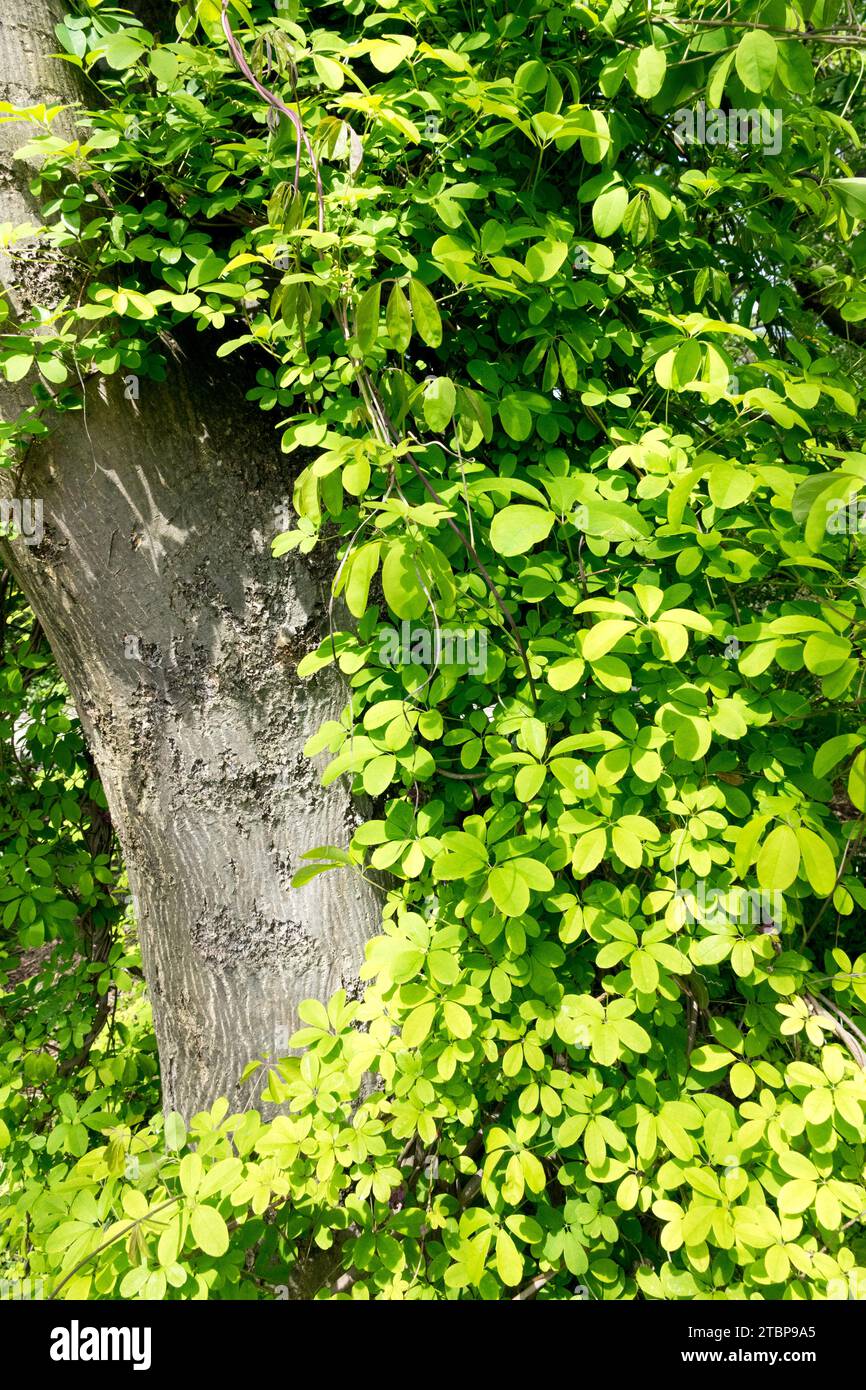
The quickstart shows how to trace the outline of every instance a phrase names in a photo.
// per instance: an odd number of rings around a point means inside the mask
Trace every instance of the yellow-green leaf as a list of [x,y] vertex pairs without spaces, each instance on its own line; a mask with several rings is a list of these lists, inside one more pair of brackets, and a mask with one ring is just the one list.
[[780,825],[774,829],[763,844],[757,859],[757,874],[760,887],[784,892],[795,880],[799,869],[801,853],[797,837],[793,829],[786,825]]

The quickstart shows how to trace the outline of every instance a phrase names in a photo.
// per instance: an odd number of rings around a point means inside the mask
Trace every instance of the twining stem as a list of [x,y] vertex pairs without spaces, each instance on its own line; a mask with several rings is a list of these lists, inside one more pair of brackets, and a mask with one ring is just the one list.
[[132,1221],[94,1249],[74,1266],[70,1272],[60,1281],[48,1295],[49,1301],[56,1299],[60,1291],[74,1276],[81,1269],[94,1257],[144,1222],[148,1221],[160,1212],[181,1200],[184,1194],[180,1193],[149,1211],[143,1216]]
[[[289,119],[307,151],[316,180],[318,229],[321,233],[325,228],[324,194],[320,171],[309,137],[299,114],[286,106],[279,97],[256,78],[247,63],[241,46],[233,32],[228,15],[228,0],[222,0],[222,26],[232,55],[239,70],[264,101]],[[524,666],[533,703],[538,706],[539,699],[527,654],[516,624],[486,567],[480,559],[474,545],[450,516],[444,519],[467,552],[506,621]],[[359,388],[374,429],[382,441],[394,445],[398,442],[397,432],[366,369],[361,367],[358,374]],[[445,504],[411,454],[407,452],[406,457],[417,478],[435,501],[444,508]],[[349,339],[348,308],[344,299],[338,307],[337,316],[344,338]],[[296,161],[294,187],[298,182],[298,165]]]
[[[228,45],[238,69],[266,103],[285,116],[294,127],[298,143],[298,155],[301,141],[306,149],[316,181],[318,231],[324,232],[324,192],[319,167],[311,143],[299,114],[293,111],[274,93],[267,88],[255,77],[246,60],[243,50],[232,29],[228,14],[228,0],[222,0],[221,23]],[[298,188],[299,168],[299,159],[296,159],[294,187]]]

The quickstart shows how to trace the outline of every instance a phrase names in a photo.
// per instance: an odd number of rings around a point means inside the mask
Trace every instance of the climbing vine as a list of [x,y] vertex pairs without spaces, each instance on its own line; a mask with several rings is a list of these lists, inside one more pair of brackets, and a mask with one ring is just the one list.
[[366,952],[363,998],[305,1003],[291,1057],[251,1059],[247,1074],[283,1112],[268,1124],[254,1111],[109,1124],[85,1155],[61,1144],[6,1200],[8,1245],[62,1297],[271,1297],[298,1281],[331,1298],[821,1299],[865,1295],[866,895],[859,876],[866,805],[862,422],[866,180],[857,176],[863,39],[847,8],[828,0],[725,5],[411,0],[321,7],[208,0],[178,5],[175,34],[154,35],[121,10],[81,0],[57,29],[65,58],[98,82],[108,101],[73,114],[78,138],[54,130],[70,112],[1,110],[45,128],[28,145],[45,225],[3,229],[9,254],[71,262],[77,284],[0,337],[0,364],[10,382],[34,377],[32,404],[2,429],[10,466],[97,375],[124,374],[144,397],[172,336],[194,327],[206,349],[256,372],[248,397],[271,415],[293,487],[293,524],[273,542],[276,555],[338,544],[329,636],[298,663],[301,678],[336,664],[347,700],[306,749],[375,804],[349,844],[309,846],[294,891],[322,872],[367,875],[382,897],[382,929]]

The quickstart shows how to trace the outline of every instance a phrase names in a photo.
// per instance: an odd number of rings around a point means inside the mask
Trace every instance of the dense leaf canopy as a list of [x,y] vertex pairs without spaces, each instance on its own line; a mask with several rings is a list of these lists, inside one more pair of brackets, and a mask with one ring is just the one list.
[[[859,879],[866,798],[862,418],[866,179],[858,176],[863,41],[848,8],[829,0],[736,4],[437,0],[180,4],[174,32],[157,33],[96,0],[71,6],[58,43],[103,92],[99,109],[76,112],[80,144],[51,131],[52,111],[31,110],[45,224],[38,255],[71,257],[81,287],[0,339],[6,377],[36,376],[32,406],[4,429],[9,461],[78,402],[86,375],[161,376],[166,341],[198,329],[201,346],[255,377],[248,397],[271,416],[293,486],[293,518],[275,551],[337,549],[331,636],[299,663],[301,677],[336,662],[347,702],[307,749],[375,803],[349,845],[311,846],[295,891],[318,872],[367,874],[381,891],[383,929],[368,949],[363,999],[307,1003],[292,1057],[250,1060],[250,1088],[286,1109],[272,1122],[219,1105],[190,1125],[123,1111],[121,1074],[85,1153],[59,1116],[46,1145],[38,1132],[8,1203],[7,1250],[68,1297],[268,1297],[319,1247],[337,1254],[320,1296],[367,1298],[836,1298],[866,1279],[863,1233],[866,1086],[866,893]],[[25,1094],[13,1078],[0,1099],[20,1126]],[[6,228],[10,251],[29,255],[36,228]]]

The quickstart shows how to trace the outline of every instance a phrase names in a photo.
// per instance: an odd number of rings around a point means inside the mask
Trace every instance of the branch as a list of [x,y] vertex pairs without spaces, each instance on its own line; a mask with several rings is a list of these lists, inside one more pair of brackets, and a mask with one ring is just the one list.
[[512,1301],[528,1301],[534,1298],[540,1290],[556,1276],[557,1271],[552,1271],[545,1274],[541,1274],[536,1276],[513,1297]]
[[97,1247],[75,1265],[72,1269],[48,1295],[49,1301],[56,1299],[60,1291],[74,1276],[81,1269],[96,1255],[100,1253],[132,1230],[183,1198],[184,1194],[180,1193],[148,1212],[140,1218],[135,1219]]
[[837,1037],[846,1045],[856,1063],[862,1070],[866,1071],[866,1054],[858,1041],[844,1024],[841,1019],[836,1017],[811,994],[807,992],[804,996],[805,1001],[813,1014],[828,1021]]

